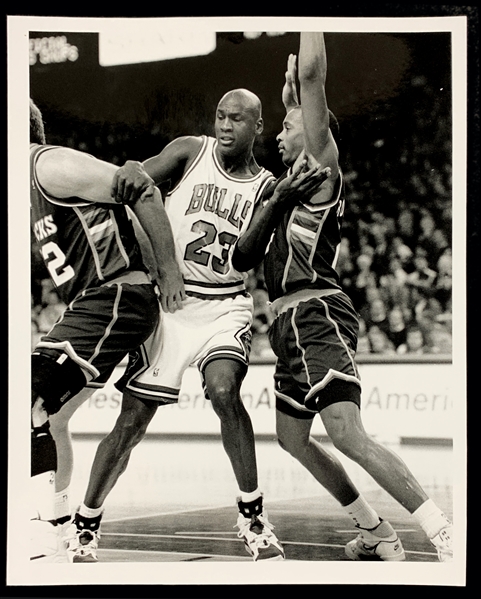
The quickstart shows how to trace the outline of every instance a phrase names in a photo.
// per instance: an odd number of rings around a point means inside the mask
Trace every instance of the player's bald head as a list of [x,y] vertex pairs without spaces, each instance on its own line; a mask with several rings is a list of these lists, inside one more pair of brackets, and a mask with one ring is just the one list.
[[230,101],[236,102],[242,105],[256,120],[262,118],[262,105],[258,96],[249,90],[243,88],[239,88],[230,91],[225,94],[218,103],[218,108]]

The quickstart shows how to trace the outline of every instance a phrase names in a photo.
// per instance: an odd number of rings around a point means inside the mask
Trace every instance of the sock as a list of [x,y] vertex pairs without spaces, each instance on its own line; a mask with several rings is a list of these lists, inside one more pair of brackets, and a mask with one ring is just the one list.
[[347,513],[353,520],[356,526],[365,529],[373,529],[380,523],[380,519],[377,514],[366,501],[361,494],[360,494],[355,501],[348,505],[343,506]]
[[443,528],[451,524],[449,520],[445,515],[435,504],[431,499],[428,499],[416,510],[412,514],[426,534],[431,539],[437,535]]
[[54,507],[54,495],[55,475],[55,471],[47,471],[30,478],[31,504],[31,519],[54,520],[55,516]]
[[74,522],[78,530],[82,530],[86,529],[92,531],[97,531],[99,530],[103,512],[103,508],[88,508],[83,502],[75,515]]
[[[239,512],[246,518],[250,518],[255,515],[256,516],[260,516],[263,512],[263,497],[261,493],[257,490],[251,493],[242,493],[241,491],[241,496],[238,500],[238,504]],[[246,501],[242,497],[246,497],[250,500]],[[249,498],[254,497],[254,500]]]
[[245,492],[240,491],[240,497],[243,503],[249,503],[256,500],[257,499],[262,495],[258,487],[255,491],[247,493]]
[[71,513],[70,513],[69,490],[69,486],[61,491],[55,493],[55,518],[58,520],[62,520],[67,521],[67,517],[69,520]]

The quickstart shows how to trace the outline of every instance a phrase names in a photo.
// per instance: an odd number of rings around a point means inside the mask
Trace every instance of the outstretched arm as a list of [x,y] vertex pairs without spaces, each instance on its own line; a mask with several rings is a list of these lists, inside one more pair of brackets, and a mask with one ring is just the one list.
[[302,32],[300,38],[299,67],[299,77],[301,89],[301,100],[304,125],[305,146],[308,153],[312,155],[318,162],[326,164],[324,155],[329,141],[329,115],[325,91],[327,68],[326,50],[323,33],[317,32],[313,33],[307,32]]
[[316,165],[308,170],[305,159],[290,176],[277,182],[275,189],[269,200],[259,203],[255,211],[250,225],[247,230],[237,242],[233,255],[232,262],[234,267],[241,272],[245,272],[253,268],[262,261],[268,246],[272,234],[286,210],[304,197],[310,197],[316,190],[330,175],[330,169]]
[[55,198],[64,199],[75,197],[94,202],[111,203],[115,201],[110,194],[112,180],[117,170],[116,166],[98,159],[88,154],[73,149],[61,147],[52,147],[39,155],[36,165],[36,173],[38,181],[47,194]]
[[196,155],[200,148],[202,143],[200,138],[188,136],[179,138],[169,143],[159,154],[148,159],[142,163],[135,161],[128,161],[115,173],[111,188],[112,197],[118,201],[124,203],[134,202],[147,188],[152,183],[159,185],[170,182],[170,188],[180,180],[187,167]]
[[[111,195],[113,181],[119,169],[114,165],[97,159],[85,153],[67,148],[56,147],[40,154],[36,167],[38,181],[47,194],[60,199],[75,197],[99,203],[117,203],[117,199]],[[138,201],[131,203],[131,208],[137,217],[149,239],[155,261],[155,273],[151,273],[158,281],[161,292],[162,308],[167,311],[174,311],[185,297],[183,282],[175,258],[175,248],[170,226],[159,191],[147,173],[140,168],[135,168],[135,188],[145,190]],[[131,193],[134,186],[129,187]]]

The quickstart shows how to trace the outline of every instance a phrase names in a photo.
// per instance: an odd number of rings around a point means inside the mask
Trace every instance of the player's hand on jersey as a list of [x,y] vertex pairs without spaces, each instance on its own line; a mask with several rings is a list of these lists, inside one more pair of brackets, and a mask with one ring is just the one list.
[[332,175],[330,167],[324,167],[314,162],[309,162],[305,157],[295,169],[292,174],[278,183],[273,194],[272,199],[280,208],[287,209],[290,205],[304,199],[307,200],[319,190],[323,182]]
[[160,302],[163,311],[173,313],[179,309],[183,309],[183,303],[187,296],[186,296],[183,278],[176,263],[173,267],[166,268],[158,274],[157,281],[160,294]]
[[296,63],[297,59],[296,55],[290,54],[288,58],[287,69],[285,73],[285,83],[282,92],[282,100],[287,112],[296,107],[299,106],[299,101],[297,92],[296,79],[297,67]]
[[146,172],[142,163],[129,160],[115,173],[111,188],[111,195],[118,203],[129,204],[136,202],[145,190],[155,185],[154,181]]

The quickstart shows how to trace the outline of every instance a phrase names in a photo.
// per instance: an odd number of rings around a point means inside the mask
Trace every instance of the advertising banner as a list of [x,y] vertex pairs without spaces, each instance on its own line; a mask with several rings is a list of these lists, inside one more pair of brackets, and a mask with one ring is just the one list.
[[[450,389],[451,364],[428,363],[412,364],[395,363],[358,364],[362,381],[362,419],[367,432],[387,441],[407,437],[441,439],[451,439],[453,435],[452,420],[453,407]],[[185,373],[178,404],[159,407],[147,433],[199,435],[220,433],[219,422],[209,401],[204,398],[199,374],[196,368],[189,368]],[[242,399],[251,417],[255,433],[259,435],[275,435],[275,400],[273,382],[274,364],[263,365],[253,364],[249,369],[242,388]],[[71,432],[76,433],[108,433],[113,426],[120,410],[121,393],[115,389],[114,383],[123,372],[123,367],[119,367],[102,391],[98,390],[78,410],[71,420]],[[321,419],[317,415],[313,425],[313,434],[325,435]]]

